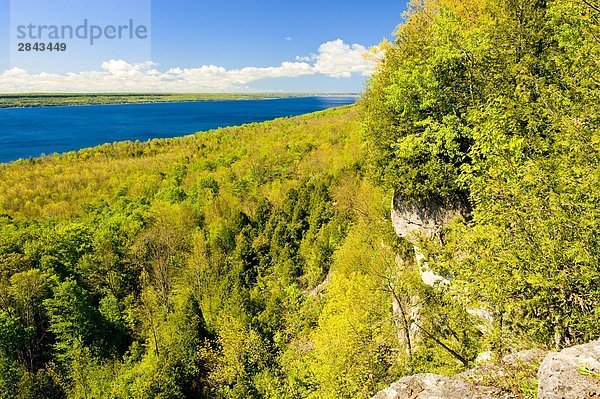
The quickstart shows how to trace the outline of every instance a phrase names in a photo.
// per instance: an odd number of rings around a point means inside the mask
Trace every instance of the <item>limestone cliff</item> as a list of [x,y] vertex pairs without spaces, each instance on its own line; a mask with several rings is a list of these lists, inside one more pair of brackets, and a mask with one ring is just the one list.
[[[548,353],[543,360],[545,352],[535,349],[505,356],[500,362],[485,362],[454,377],[450,377],[432,374],[420,374],[404,377],[386,389],[379,392],[373,399],[451,399],[458,398],[485,399],[512,399],[520,396],[502,389],[497,385],[487,385],[493,380],[501,381],[521,374],[524,366],[538,371],[539,388],[538,399],[571,399],[600,396],[600,340],[588,344],[565,349],[558,353]],[[468,206],[457,202],[441,201],[410,202],[395,194],[392,204],[391,218],[396,234],[412,244],[422,280],[426,284],[433,287],[439,284],[451,284],[449,278],[435,274],[427,264],[427,257],[423,248],[423,240],[432,240],[443,241],[442,230],[456,217],[470,218],[470,210]],[[402,320],[405,324],[403,334],[399,333],[399,337],[410,345],[418,340],[418,331],[411,324],[419,319],[418,298],[412,298],[408,312],[402,308],[397,297],[393,297],[393,309],[399,325]],[[483,321],[491,321],[491,317],[485,309],[467,309],[470,313],[478,315]]]
[[438,240],[442,239],[441,232],[452,220],[458,217],[470,218],[470,210],[468,206],[459,202],[433,200],[416,202],[412,201],[406,201],[398,195],[394,195],[391,214],[392,223],[397,235],[407,240],[413,245],[416,259],[423,282],[431,287],[439,282],[443,283],[448,282],[447,278],[437,275],[431,271],[427,264],[425,255],[420,244],[422,238]]

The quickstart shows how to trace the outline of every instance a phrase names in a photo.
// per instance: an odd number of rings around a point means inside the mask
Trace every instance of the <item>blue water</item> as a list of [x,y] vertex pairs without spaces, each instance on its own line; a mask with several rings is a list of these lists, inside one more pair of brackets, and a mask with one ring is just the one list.
[[22,158],[35,157],[45,154],[66,152],[117,141],[173,137],[215,128],[263,121],[285,116],[293,116],[353,103],[357,100],[354,96],[314,96],[310,97],[263,100],[221,101],[111,105],[0,109],[0,162],[9,162]]

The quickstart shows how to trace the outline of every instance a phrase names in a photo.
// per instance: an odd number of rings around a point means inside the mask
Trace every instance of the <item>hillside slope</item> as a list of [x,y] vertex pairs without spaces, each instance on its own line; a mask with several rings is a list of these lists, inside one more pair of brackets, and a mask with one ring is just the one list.
[[102,199],[111,199],[117,195],[129,197],[152,197],[162,188],[169,185],[168,177],[182,180],[171,186],[182,186],[184,190],[190,189],[201,179],[215,179],[232,189],[236,185],[246,185],[249,191],[258,188],[263,192],[270,190],[280,191],[297,184],[297,180],[307,178],[313,172],[338,171],[357,162],[361,147],[358,128],[357,108],[351,107],[329,112],[323,112],[297,118],[284,118],[269,122],[221,129],[173,139],[158,139],[147,142],[127,142],[111,144],[46,158],[20,161],[12,164],[0,165],[0,210],[12,217],[51,217],[72,214],[80,211],[81,205]]
[[[398,347],[390,301],[390,283],[396,279],[395,260],[399,245],[387,220],[388,197],[363,177],[359,108],[352,106],[303,116],[144,143],[119,143],[36,160],[26,160],[0,167],[0,317],[0,396],[39,397],[40,392],[49,392],[48,397],[302,397],[367,397],[408,370]],[[457,367],[452,360],[441,357],[440,367]]]

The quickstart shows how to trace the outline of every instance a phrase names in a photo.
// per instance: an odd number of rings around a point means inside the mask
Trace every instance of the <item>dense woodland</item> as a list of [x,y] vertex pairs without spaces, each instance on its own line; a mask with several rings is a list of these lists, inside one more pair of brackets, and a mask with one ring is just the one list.
[[[378,46],[385,53],[359,104],[304,116],[217,130],[175,139],[118,143],[47,158],[23,160],[0,166],[0,398],[367,398],[403,375],[421,372],[456,373],[473,364],[478,353],[491,350],[494,357],[526,347],[559,348],[597,338],[600,334],[600,91],[600,10],[592,0],[431,0],[413,2],[393,42]],[[443,231],[442,242],[424,242],[430,266],[452,280],[452,284],[432,288],[422,284],[411,245],[396,236],[388,219],[393,193],[413,202],[441,201],[468,204],[472,217],[457,220]],[[535,373],[525,369],[492,384],[525,398],[535,397]],[[418,297],[420,341],[407,348],[400,332]],[[469,308],[484,309],[494,317],[485,332]]]

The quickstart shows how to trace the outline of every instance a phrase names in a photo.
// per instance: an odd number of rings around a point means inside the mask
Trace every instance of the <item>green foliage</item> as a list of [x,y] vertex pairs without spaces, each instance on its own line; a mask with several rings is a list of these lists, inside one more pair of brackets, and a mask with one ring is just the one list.
[[101,349],[99,340],[105,338],[101,335],[100,314],[94,306],[88,293],[73,280],[68,280],[59,284],[54,288],[53,297],[44,301],[44,305],[49,319],[49,329],[56,337],[54,348],[57,353],[57,359],[65,365],[71,360],[72,352],[77,350],[77,344],[93,347],[96,352],[100,353]]
[[[0,220],[0,283],[10,299],[0,301],[0,334],[3,338],[1,388],[27,396],[26,380],[36,389],[48,386],[59,395],[76,398],[175,398],[182,397],[265,398],[331,397],[336,394],[328,373],[340,373],[346,394],[365,398],[397,376],[397,342],[389,336],[393,329],[388,294],[381,292],[383,281],[357,259],[378,267],[378,228],[365,242],[360,235],[371,230],[370,222],[386,225],[385,195],[365,181],[360,164],[361,143],[356,106],[294,118],[209,132],[177,139],[116,144],[31,162],[17,162],[0,170],[2,184],[13,187],[0,198],[2,212],[11,216]],[[359,335],[346,325],[337,332],[343,303]],[[328,348],[332,335],[345,337],[336,347]],[[348,362],[358,361],[362,365],[349,374]],[[347,262],[362,269],[358,274],[349,269]],[[388,249],[385,259],[393,259],[393,250]],[[18,184],[28,180],[28,189]]]
[[501,323],[491,345],[500,351],[527,342],[559,347],[593,339],[599,333],[598,314],[600,303],[598,256],[598,195],[599,179],[598,114],[599,26],[597,9],[581,1],[473,1],[430,0],[413,3],[405,24],[398,28],[398,38],[387,52],[365,95],[365,130],[369,143],[369,156],[372,174],[407,200],[421,201],[429,198],[468,202],[473,209],[472,221],[455,223],[445,234],[443,247],[430,249],[431,264],[453,278],[453,284],[466,293],[470,306],[488,308]]

